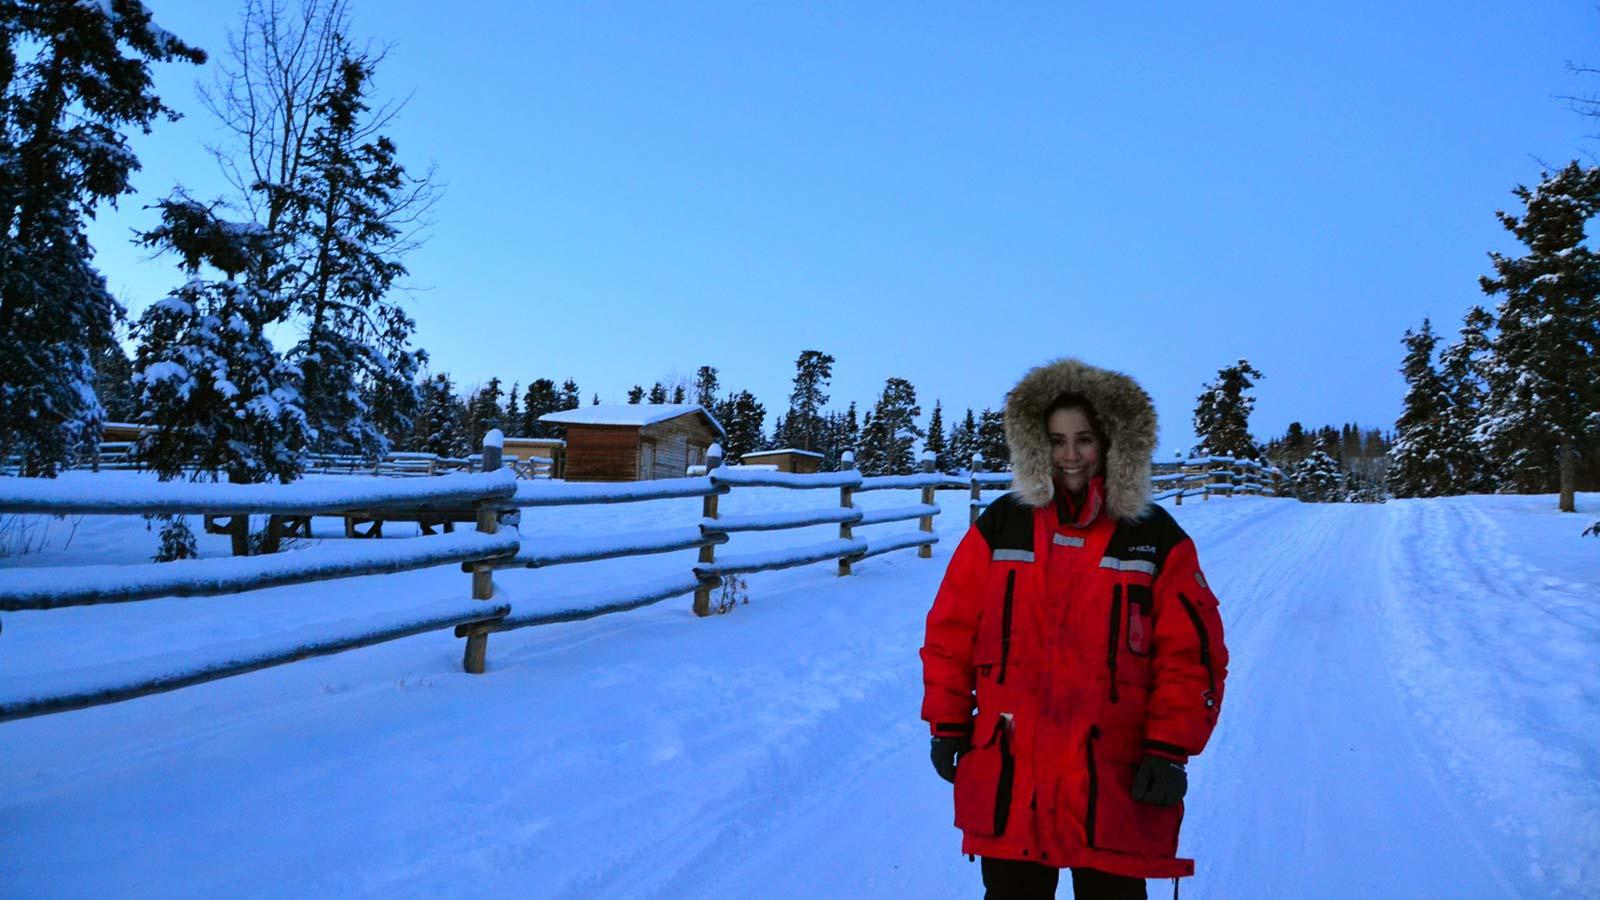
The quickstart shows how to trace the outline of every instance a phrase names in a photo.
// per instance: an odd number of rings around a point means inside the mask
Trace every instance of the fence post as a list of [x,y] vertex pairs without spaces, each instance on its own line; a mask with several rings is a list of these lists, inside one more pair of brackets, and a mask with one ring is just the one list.
[[[702,583],[695,591],[693,606],[694,614],[701,617],[710,616],[710,594],[712,589],[720,585],[720,578],[713,583]],[[706,467],[708,479],[716,468],[721,465],[723,458],[723,451],[720,444],[714,444],[707,450]],[[713,493],[703,498],[703,518],[714,521],[718,516],[719,494]],[[715,545],[708,545],[699,549],[698,563],[707,564],[714,562],[715,556]]]
[[[847,485],[840,488],[840,506],[844,509],[850,509],[853,505],[853,489]],[[853,471],[855,467],[855,459],[853,451],[846,450],[840,457],[840,471]],[[850,557],[840,557],[837,562],[837,575],[846,576],[853,574]],[[840,540],[853,540],[853,525],[847,521],[840,523],[839,536]]]
[[[925,475],[933,474],[935,466],[935,458],[932,452],[925,449],[920,460],[920,470]],[[935,488],[931,485],[923,487],[921,492],[922,504],[927,505],[933,505],[935,501]],[[919,525],[921,531],[932,534],[933,530],[933,516],[926,515],[920,518]],[[930,559],[932,555],[932,545],[924,544],[918,547],[918,557],[922,559]]]
[[[488,631],[477,631],[470,634],[467,638],[463,664],[465,671],[471,674],[484,674],[485,668]],[[493,570],[488,564],[480,562],[473,567],[472,598],[479,600],[491,600],[494,595]],[[498,429],[492,429],[485,436],[482,449],[484,472],[497,470],[500,466],[502,453],[503,435]],[[498,510],[491,501],[482,501],[476,510],[476,530],[481,533],[494,534],[498,529]]]
[[971,459],[969,473],[972,480],[971,485],[969,511],[969,526],[975,524],[979,516],[979,508],[974,504],[981,499],[981,487],[977,477],[984,458],[981,453],[975,453]]

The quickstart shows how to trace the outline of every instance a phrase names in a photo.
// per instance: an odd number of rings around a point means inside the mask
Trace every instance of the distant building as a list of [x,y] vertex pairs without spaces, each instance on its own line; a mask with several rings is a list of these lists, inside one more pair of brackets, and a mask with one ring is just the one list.
[[561,439],[506,436],[503,440],[503,454],[507,457],[516,456],[519,465],[529,477],[563,478],[567,442]]
[[704,465],[709,447],[725,439],[725,431],[712,415],[697,404],[618,404],[588,406],[542,415],[539,421],[566,426],[565,478],[570,481],[631,481],[684,477],[690,465]]
[[789,448],[766,451],[749,452],[742,455],[741,461],[746,465],[775,465],[777,471],[805,474],[818,473],[823,457],[821,453]]

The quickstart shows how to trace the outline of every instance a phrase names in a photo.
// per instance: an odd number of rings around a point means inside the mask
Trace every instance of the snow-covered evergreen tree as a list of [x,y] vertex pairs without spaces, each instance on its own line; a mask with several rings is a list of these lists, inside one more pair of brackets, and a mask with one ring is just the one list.
[[979,451],[977,420],[972,409],[967,407],[964,418],[960,422],[952,424],[947,446],[947,453],[952,460],[953,465],[952,472],[965,472],[971,470],[973,455]]
[[466,432],[468,453],[478,452],[482,441],[487,432],[494,429],[504,430],[502,399],[504,392],[499,377],[491,377],[487,383],[472,395],[467,404],[466,423]]
[[730,464],[738,463],[744,454],[761,449],[764,445],[764,430],[765,408],[747,389],[728,396],[717,405],[716,417],[726,432],[726,438],[723,442],[724,460]]
[[1240,359],[1236,364],[1220,369],[1215,380],[1205,385],[1204,390],[1197,398],[1192,427],[1199,441],[1192,451],[1196,457],[1219,456],[1246,459],[1260,459],[1260,453],[1248,427],[1255,400],[1248,392],[1254,385],[1254,380],[1265,377],[1245,359]]
[[1332,502],[1340,499],[1344,476],[1343,470],[1338,461],[1325,451],[1319,449],[1310,453],[1289,472],[1290,489],[1295,497],[1304,502]]
[[267,295],[259,286],[273,263],[272,240],[254,223],[235,223],[219,218],[211,207],[194,201],[181,191],[160,202],[161,225],[140,236],[141,244],[177,255],[186,282],[145,311],[134,330],[139,343],[133,379],[141,421],[156,428],[137,442],[136,453],[161,479],[226,477],[229,482],[291,481],[299,474],[308,431],[298,387],[298,371],[281,359],[264,332],[273,317]]
[[519,382],[513,382],[511,389],[506,394],[507,398],[506,405],[502,413],[503,426],[516,436],[531,436],[521,429],[525,419],[519,400],[520,386]]
[[95,396],[94,352],[110,344],[123,313],[95,266],[84,228],[101,204],[131,192],[128,175],[139,165],[124,133],[135,128],[147,133],[156,119],[177,117],[154,93],[149,63],[179,60],[202,63],[206,55],[152,23],[149,8],[136,0],[72,3],[59,0],[8,0],[0,5],[0,457],[20,455],[24,475],[53,475],[83,447],[97,440],[103,411]]
[[96,349],[93,356],[95,373],[95,392],[103,407],[107,422],[132,422],[136,415],[135,393],[132,381],[132,362],[118,340],[114,339],[107,344]]
[[406,433],[416,409],[415,379],[424,356],[408,346],[416,325],[390,294],[393,283],[407,272],[400,259],[405,237],[396,221],[405,202],[407,177],[389,137],[373,134],[367,95],[374,69],[370,58],[345,51],[337,62],[337,72],[312,108],[315,126],[305,142],[297,174],[286,183],[261,185],[282,212],[275,231],[284,255],[275,286],[302,323],[306,333],[287,357],[301,368],[307,414],[316,432],[315,446],[322,451],[377,457],[389,451],[390,435]]
[[785,439],[793,448],[811,451],[817,450],[820,441],[821,409],[831,400],[827,391],[831,381],[831,372],[835,357],[817,350],[804,350],[798,355],[790,400]]
[[1448,427],[1449,399],[1443,383],[1433,365],[1433,354],[1438,339],[1425,318],[1420,331],[1407,330],[1403,341],[1407,351],[1401,371],[1408,385],[1401,414],[1396,424],[1397,439],[1391,452],[1387,476],[1389,490],[1396,497],[1435,497],[1450,493],[1453,481],[1448,454]]
[[858,458],[858,466],[865,475],[910,474],[917,470],[917,445],[924,433],[915,420],[921,413],[914,387],[905,379],[890,377],[874,407],[870,424],[863,429],[863,453]]
[[1572,163],[1556,173],[1545,173],[1535,189],[1519,186],[1513,193],[1525,204],[1521,217],[1498,211],[1499,221],[1527,247],[1527,253],[1519,258],[1490,253],[1496,275],[1479,279],[1485,294],[1501,297],[1496,314],[1498,329],[1486,373],[1487,387],[1479,429],[1489,458],[1499,466],[1501,488],[1523,492],[1547,491],[1559,486],[1561,510],[1574,510],[1576,455],[1595,452],[1600,436],[1600,312],[1600,257],[1585,245],[1587,223],[1600,211],[1600,169]]
[[1474,306],[1465,316],[1459,340],[1440,351],[1440,377],[1448,402],[1443,429],[1443,451],[1451,476],[1450,494],[1487,492],[1495,487],[1491,467],[1477,436],[1477,427],[1481,416],[1484,393],[1484,369],[1491,351],[1488,333],[1493,326],[1493,319],[1482,307]]
[[981,471],[992,472],[1006,471],[1009,467],[1009,447],[1006,441],[1005,435],[1003,410],[992,410],[985,407],[978,417],[976,433],[977,441],[977,452],[983,456]]
[[926,449],[934,454],[936,470],[940,472],[952,472],[953,463],[945,436],[941,401],[936,398],[935,406],[930,418],[926,433]]
[[446,457],[455,457],[466,455],[468,443],[461,415],[462,404],[456,395],[452,381],[447,373],[436,373],[421,384],[419,410],[412,431],[411,449],[418,452],[427,452]]

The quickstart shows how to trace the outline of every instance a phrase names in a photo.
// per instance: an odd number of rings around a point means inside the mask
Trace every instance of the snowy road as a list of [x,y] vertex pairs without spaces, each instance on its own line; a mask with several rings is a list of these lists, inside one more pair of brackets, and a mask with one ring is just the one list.
[[[931,773],[918,714],[922,615],[964,524],[964,499],[950,493],[933,562],[902,553],[872,561],[846,581],[823,565],[751,578],[751,604],[706,622],[692,619],[683,601],[604,619],[496,636],[486,677],[458,675],[459,643],[430,635],[111,707],[0,725],[0,896],[972,897],[981,895],[977,867],[958,854],[947,786]],[[1477,497],[1353,507],[1246,498],[1176,508],[1223,603],[1233,664],[1223,721],[1207,753],[1194,762],[1182,850],[1199,866],[1183,897],[1583,897],[1600,881],[1600,603],[1600,547],[1546,498]],[[0,677],[48,666],[71,634],[42,616],[8,616],[0,643]],[[369,580],[375,597],[403,584],[463,587],[423,573]],[[549,572],[506,573],[507,590],[538,591]],[[141,640],[162,630],[159,609],[127,632]],[[595,530],[623,530],[626,513],[596,512]],[[682,503],[651,518],[662,527],[696,512]],[[77,630],[126,626],[85,614],[69,623]],[[286,598],[281,606],[324,606],[330,595]],[[770,506],[818,501],[774,490]]]

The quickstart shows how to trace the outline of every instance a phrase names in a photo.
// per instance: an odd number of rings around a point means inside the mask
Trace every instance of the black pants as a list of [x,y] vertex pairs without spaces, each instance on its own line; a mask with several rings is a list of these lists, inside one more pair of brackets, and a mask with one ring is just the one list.
[[[981,864],[986,900],[1054,900],[1061,870],[1041,864],[983,857]],[[1119,876],[1088,868],[1072,868],[1071,873],[1074,900],[1147,900],[1146,888],[1144,879]]]

